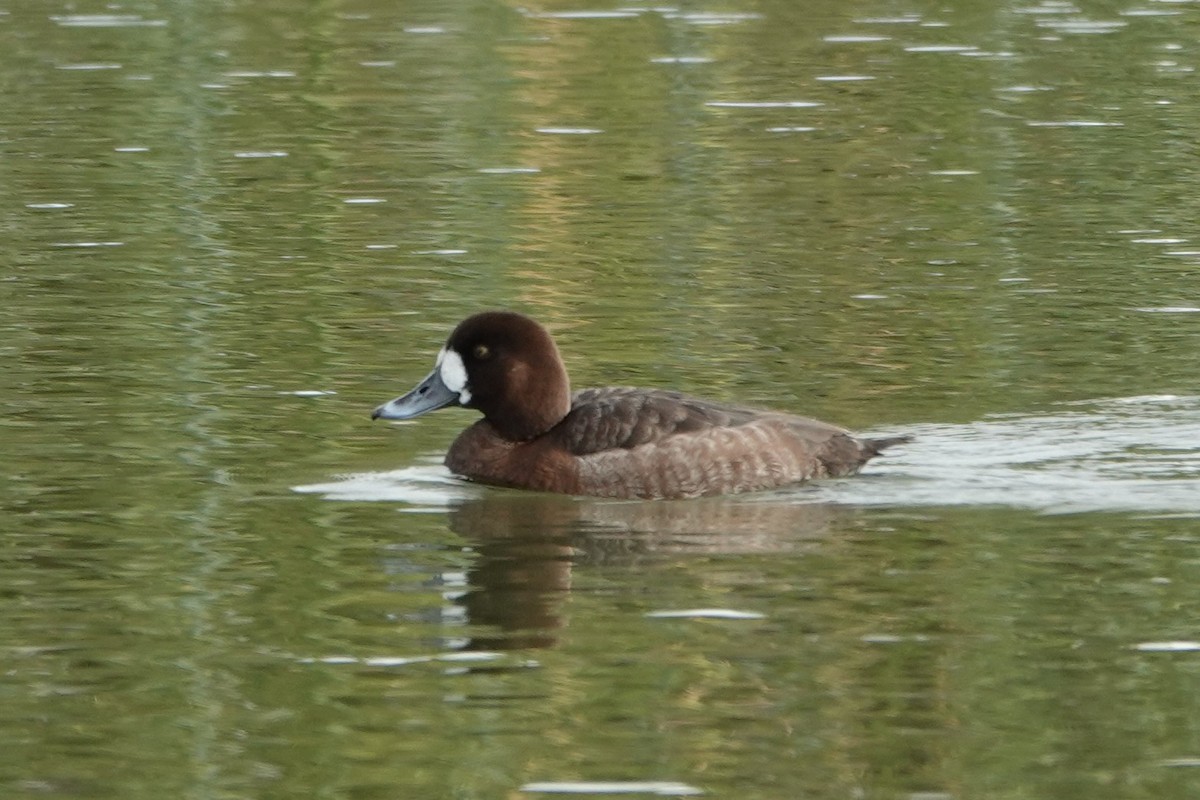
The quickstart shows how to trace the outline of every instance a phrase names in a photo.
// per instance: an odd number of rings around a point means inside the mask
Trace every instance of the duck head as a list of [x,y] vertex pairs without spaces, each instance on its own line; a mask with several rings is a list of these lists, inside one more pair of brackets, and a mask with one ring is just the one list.
[[450,405],[478,410],[503,438],[513,441],[525,441],[546,432],[565,417],[571,406],[569,380],[558,350],[549,332],[537,322],[523,315],[508,311],[488,311],[469,317],[456,327],[439,353],[431,373],[408,393],[376,408],[372,415],[373,419],[407,420]]

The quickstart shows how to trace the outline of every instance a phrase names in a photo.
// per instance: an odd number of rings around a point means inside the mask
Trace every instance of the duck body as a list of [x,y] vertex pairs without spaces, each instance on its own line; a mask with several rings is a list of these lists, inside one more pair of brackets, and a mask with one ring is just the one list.
[[444,463],[454,473],[486,484],[567,494],[636,499],[671,499],[766,490],[818,478],[851,476],[885,448],[909,440],[905,437],[862,440],[845,430],[814,419],[705,400],[674,391],[621,387],[591,388],[571,394],[565,369],[550,334],[530,317],[501,311],[480,313],[463,321],[452,333],[431,374],[411,392],[374,410],[374,418],[408,419],[451,404],[479,409],[485,416],[457,436]]

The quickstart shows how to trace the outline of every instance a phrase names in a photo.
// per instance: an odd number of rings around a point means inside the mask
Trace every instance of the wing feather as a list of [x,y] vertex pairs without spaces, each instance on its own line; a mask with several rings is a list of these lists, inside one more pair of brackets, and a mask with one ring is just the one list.
[[616,387],[583,390],[574,395],[571,412],[553,431],[574,455],[584,455],[616,449],[629,449],[648,444],[657,443],[675,435],[701,432],[709,429],[738,427],[771,414],[753,409],[703,400],[673,391]]

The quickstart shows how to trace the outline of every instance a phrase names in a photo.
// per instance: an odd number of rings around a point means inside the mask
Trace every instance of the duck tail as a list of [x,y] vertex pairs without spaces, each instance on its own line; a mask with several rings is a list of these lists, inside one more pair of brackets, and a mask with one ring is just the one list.
[[911,435],[901,435],[901,436],[882,438],[868,439],[863,440],[863,444],[870,457],[878,455],[887,449],[891,447],[908,443],[914,439]]

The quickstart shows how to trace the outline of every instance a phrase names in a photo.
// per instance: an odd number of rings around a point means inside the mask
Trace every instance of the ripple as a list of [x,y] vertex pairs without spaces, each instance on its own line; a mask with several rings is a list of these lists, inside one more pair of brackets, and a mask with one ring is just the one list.
[[1118,12],[1121,16],[1134,17],[1155,17],[1178,16],[1184,13],[1176,10],[1145,8],[1138,9],[1131,9]]
[[831,43],[869,43],[889,41],[892,37],[880,35],[858,35],[851,34],[847,35],[828,35],[823,37],[823,41]]
[[1016,53],[1012,51],[994,51],[970,50],[959,53],[961,56],[975,58],[1001,60],[1012,59],[1016,57]]
[[480,168],[477,172],[485,174],[533,174],[540,173],[541,169],[537,167],[490,167],[486,168]]
[[659,781],[545,781],[527,783],[520,787],[520,791],[530,793],[589,794],[652,794],[662,796],[694,796],[703,794],[702,790],[682,783]]
[[824,106],[822,102],[806,101],[709,101],[704,104],[709,107],[722,108],[812,108]]
[[1144,642],[1134,645],[1133,649],[1144,652],[1191,652],[1200,651],[1200,642],[1192,641],[1153,641],[1151,642]]
[[1083,19],[1073,20],[1047,20],[1037,20],[1037,27],[1056,31],[1060,33],[1081,35],[1092,34],[1108,34],[1127,27],[1128,23],[1124,21],[1096,21]]
[[626,19],[640,16],[641,11],[632,9],[622,10],[581,10],[537,12],[526,10],[522,12],[526,17],[545,19]]
[[914,53],[966,53],[980,50],[977,46],[945,44],[933,44],[931,45],[919,45],[905,46],[904,51]]
[[[512,656],[504,653],[488,651],[452,651],[429,655],[401,656],[371,656],[361,657],[346,655],[337,655],[297,658],[297,664],[318,664],[338,666],[345,665],[354,665],[389,668],[425,664],[448,663],[456,664],[463,663],[506,661],[513,660]],[[540,666],[536,660],[520,659],[515,662],[518,667],[531,668]]]
[[855,19],[854,22],[861,24],[917,24],[922,21],[922,17],[914,14],[908,15],[889,17],[871,17]]
[[1063,405],[1062,412],[1038,416],[1000,416],[965,425],[930,425],[902,426],[915,440],[872,463],[866,472],[879,478],[813,484],[828,500],[857,504],[911,506],[934,505],[990,505],[1025,508],[1050,513],[1116,511],[1200,515],[1200,397],[1149,395]]
[[332,482],[292,487],[299,494],[319,494],[330,500],[392,502],[402,503],[412,507],[408,510],[419,512],[433,512],[442,511],[468,500],[480,497],[485,490],[477,485],[454,477],[445,467],[430,463],[384,472],[350,474]]
[[828,76],[819,76],[814,79],[821,82],[848,82],[871,81],[877,79],[873,76],[859,75],[830,75]]
[[1014,9],[1013,13],[1019,14],[1036,15],[1065,14],[1075,14],[1080,13],[1080,9],[1069,2],[1057,2],[1054,0],[1049,0],[1038,6],[1026,7]]
[[679,56],[677,57],[659,57],[651,59],[651,63],[660,64],[679,64],[683,65],[706,64],[714,62],[711,57],[697,56]]
[[284,78],[292,78],[296,77],[296,72],[288,70],[269,70],[265,71],[247,70],[236,70],[225,73],[225,77],[236,78],[271,78],[275,79]]
[[167,24],[166,20],[152,19],[146,19],[137,15],[95,14],[78,14],[76,15],[53,15],[49,18],[61,27],[105,28],[128,27],[165,27]]
[[578,127],[541,127],[534,130],[538,133],[556,135],[587,135],[603,133],[602,129]]
[[694,25],[730,25],[748,21],[757,20],[762,18],[761,14],[750,12],[668,12],[663,15],[668,19],[678,19],[686,23]]
[[765,619],[766,615],[758,612],[742,611],[732,609],[714,608],[697,608],[695,609],[668,610],[652,611],[645,614],[646,618],[665,619],[712,619],[735,620],[756,620]]
[[1116,128],[1123,127],[1125,123],[1087,120],[1062,120],[1060,121],[1027,121],[1027,126],[1032,127],[1055,128]]

